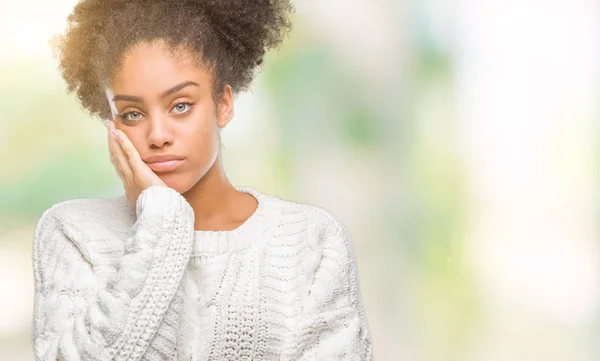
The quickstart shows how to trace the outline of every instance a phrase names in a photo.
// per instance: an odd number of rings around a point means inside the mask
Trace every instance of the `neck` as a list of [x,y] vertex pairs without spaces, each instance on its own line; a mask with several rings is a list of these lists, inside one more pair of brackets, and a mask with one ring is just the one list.
[[182,195],[193,208],[195,216],[194,229],[199,230],[209,228],[219,228],[229,223],[237,201],[241,196],[229,181],[222,167],[221,155],[219,154],[214,163],[204,176],[189,190]]

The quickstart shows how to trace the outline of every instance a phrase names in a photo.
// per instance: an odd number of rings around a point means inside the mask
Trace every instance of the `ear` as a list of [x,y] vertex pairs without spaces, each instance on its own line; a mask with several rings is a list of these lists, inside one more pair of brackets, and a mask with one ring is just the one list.
[[228,124],[232,118],[234,113],[234,108],[233,93],[230,85],[226,84],[224,87],[223,93],[217,107],[217,124],[220,128],[224,128]]

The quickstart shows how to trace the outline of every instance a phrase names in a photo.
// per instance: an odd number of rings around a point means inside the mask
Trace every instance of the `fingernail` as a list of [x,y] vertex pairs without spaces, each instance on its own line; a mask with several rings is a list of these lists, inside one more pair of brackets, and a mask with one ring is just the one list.
[[118,134],[114,129],[111,129],[111,131],[115,138],[119,139]]

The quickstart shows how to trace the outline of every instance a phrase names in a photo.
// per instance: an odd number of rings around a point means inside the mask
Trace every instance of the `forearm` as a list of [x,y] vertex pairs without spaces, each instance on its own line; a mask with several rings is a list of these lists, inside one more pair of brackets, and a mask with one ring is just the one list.
[[[160,186],[147,188],[140,196],[137,203],[137,220],[133,228],[132,236],[125,240],[125,253],[115,265],[105,285],[97,283],[95,290],[83,292],[89,296],[78,296],[80,288],[87,288],[81,284],[83,275],[95,276],[93,266],[82,257],[67,268],[62,276],[54,272],[48,282],[42,279],[43,272],[36,268],[36,314],[34,319],[39,325],[35,326],[34,343],[36,360],[53,360],[57,357],[66,360],[141,360],[157,331],[177,291],[190,255],[193,236],[193,210],[175,190]],[[65,250],[77,251],[73,241],[86,236],[63,223],[61,232],[44,232],[43,226],[36,230],[36,245],[46,235],[51,234],[53,238],[46,243],[64,243]],[[64,289],[69,289],[76,293],[66,294]],[[39,266],[34,257],[34,267]]]

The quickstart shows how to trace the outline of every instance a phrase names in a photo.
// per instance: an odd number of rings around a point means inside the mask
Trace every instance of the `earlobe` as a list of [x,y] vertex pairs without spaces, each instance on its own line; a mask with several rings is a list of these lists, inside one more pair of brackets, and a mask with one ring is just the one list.
[[232,117],[232,116],[231,112],[225,112],[227,111],[223,112],[222,112],[218,119],[218,125],[220,128],[224,128],[230,121]]

